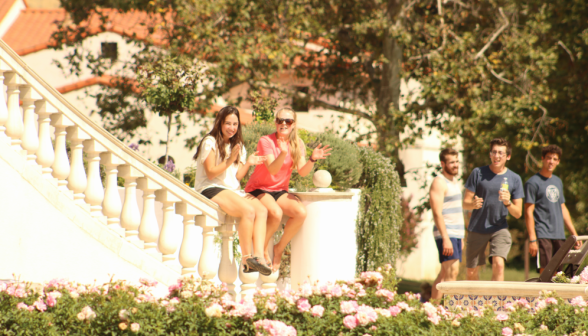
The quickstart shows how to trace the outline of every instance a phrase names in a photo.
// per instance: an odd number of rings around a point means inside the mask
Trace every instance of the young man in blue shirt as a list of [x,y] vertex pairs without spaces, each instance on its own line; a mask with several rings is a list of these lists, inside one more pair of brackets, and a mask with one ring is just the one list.
[[[532,256],[536,256],[539,251],[540,272],[542,272],[553,256],[559,249],[565,240],[564,225],[572,235],[578,236],[565,203],[562,180],[552,173],[561,161],[562,149],[556,145],[550,145],[542,148],[542,169],[525,183],[525,220],[529,236],[529,251]],[[577,248],[581,247],[581,242],[577,243]]]
[[[470,175],[465,185],[466,190],[463,202],[463,210],[473,210],[468,227],[468,234],[466,242],[466,276],[468,280],[479,280],[478,267],[485,265],[485,247],[490,244],[490,255],[492,266],[492,281],[503,281],[505,264],[512,242],[506,218],[509,213],[516,218],[520,218],[522,214],[523,185],[520,176],[507,168],[506,163],[511,157],[512,149],[510,144],[503,138],[494,138],[490,144],[490,153],[491,165],[475,168]],[[504,189],[504,182],[508,183],[508,190]]]

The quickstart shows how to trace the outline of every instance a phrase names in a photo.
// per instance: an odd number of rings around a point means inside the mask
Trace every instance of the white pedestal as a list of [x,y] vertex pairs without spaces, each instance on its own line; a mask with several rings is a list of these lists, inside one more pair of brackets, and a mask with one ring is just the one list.
[[360,193],[360,189],[354,189],[349,192],[307,192],[293,193],[301,199],[307,210],[307,218],[301,229],[291,241],[291,288],[296,289],[307,280],[311,282],[322,281],[350,280],[355,278],[356,258],[357,250],[355,232]]

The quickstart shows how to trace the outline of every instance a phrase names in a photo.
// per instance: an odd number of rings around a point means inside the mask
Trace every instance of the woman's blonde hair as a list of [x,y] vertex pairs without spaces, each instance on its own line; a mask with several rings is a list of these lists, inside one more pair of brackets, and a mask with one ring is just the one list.
[[293,115],[294,121],[293,128],[289,136],[289,142],[291,150],[291,155],[293,162],[293,167],[300,168],[297,165],[302,155],[305,155],[305,153],[302,153],[303,150],[300,145],[300,140],[298,135],[297,122],[297,116],[295,112],[290,108],[281,108],[276,114],[276,121],[282,112],[289,112]]

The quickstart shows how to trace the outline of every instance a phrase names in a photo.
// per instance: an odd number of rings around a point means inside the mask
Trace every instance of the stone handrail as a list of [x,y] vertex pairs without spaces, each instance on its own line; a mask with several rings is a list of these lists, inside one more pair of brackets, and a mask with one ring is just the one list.
[[[125,145],[81,112],[30,68],[4,41],[0,40],[0,85],[2,91],[6,88],[6,103],[0,91],[0,141],[5,141],[27,158],[27,164],[37,167],[39,172],[57,188],[97,220],[119,234],[124,239],[175,270],[178,261],[182,265],[181,274],[193,274],[197,263],[200,276],[207,279],[215,278],[218,268],[219,278],[233,291],[237,273],[237,266],[233,257],[233,235],[237,223],[235,219],[225,214],[216,204],[187,186]],[[181,245],[173,237],[174,213],[183,216],[184,231]],[[216,259],[214,244],[215,229],[222,234],[222,253],[220,265]],[[195,225],[203,228],[203,243],[200,259],[195,246]],[[163,203],[163,221],[160,231],[154,208],[155,201]],[[125,195],[123,203],[118,191],[117,177],[125,178]],[[140,214],[136,194],[137,188],[143,192],[143,210]],[[100,175],[100,164],[105,167],[106,175],[104,184]],[[70,141],[71,155],[67,154],[66,139]],[[84,166],[84,152],[87,160],[87,172]],[[50,126],[56,130],[52,136]],[[175,256],[179,248],[179,257]]]

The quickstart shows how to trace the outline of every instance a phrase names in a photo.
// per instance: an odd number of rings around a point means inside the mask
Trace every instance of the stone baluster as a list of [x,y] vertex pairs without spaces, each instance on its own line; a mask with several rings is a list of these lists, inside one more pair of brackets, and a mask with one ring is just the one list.
[[161,186],[157,184],[150,179],[144,177],[138,179],[138,187],[143,193],[143,212],[141,218],[139,229],[139,239],[144,242],[144,248],[145,252],[155,257],[156,259],[161,260],[161,254],[157,250],[157,243],[159,236],[159,227],[156,216],[155,209],[155,191],[161,189]]
[[236,224],[232,217],[227,216],[225,223],[216,230],[221,234],[222,239],[221,254],[221,259],[218,272],[220,281],[226,284],[229,294],[236,296],[235,287],[234,283],[238,276],[238,264],[234,256],[233,249],[234,240],[233,236]]
[[36,165],[36,154],[39,148],[40,143],[36,126],[37,121],[35,118],[35,101],[41,100],[42,98],[32,87],[27,85],[21,91],[20,96],[23,103],[24,125],[24,129],[22,137],[22,146],[27,152],[27,164],[31,164]]
[[138,229],[141,221],[140,214],[137,202],[136,190],[137,184],[136,179],[144,176],[143,174],[129,164],[126,164],[119,167],[119,175],[125,179],[125,196],[120,221],[121,226],[124,230],[123,235],[128,240],[138,240]]
[[254,294],[256,290],[257,286],[256,284],[260,274],[258,272],[248,273],[243,272],[244,268],[243,267],[243,260],[241,260],[241,264],[239,266],[239,277],[242,283],[240,287],[241,289],[240,294],[242,299],[245,296],[250,296]]
[[[49,104],[45,102],[38,108],[48,114],[55,113],[51,115],[51,125],[55,127],[55,149],[54,160],[52,163],[53,177],[57,178],[58,189],[73,199],[73,190],[68,189],[68,179],[71,169],[66,146],[67,128],[75,124],[62,113],[56,113],[57,111]],[[42,149],[45,146],[51,146],[51,139],[49,136],[49,125],[45,125],[45,129],[40,127],[40,132],[47,132],[47,135],[40,136],[41,140],[39,155],[43,152]],[[43,170],[45,174],[51,174],[51,168],[48,167]],[[45,167],[44,162],[42,167]]]
[[4,72],[11,71],[11,69],[4,61],[0,60],[0,141],[8,141],[5,132],[6,128],[5,125],[8,119],[7,101],[5,96],[6,92],[3,82],[4,84],[4,79],[5,81]]
[[6,129],[5,132],[10,139],[10,145],[16,150],[21,150],[21,138],[24,131],[23,117],[20,109],[19,100],[20,93],[19,86],[26,84],[24,80],[19,75],[14,72],[8,72],[5,77],[4,84],[8,87],[7,94],[7,100],[8,118],[5,125]]
[[202,230],[203,239],[202,250],[198,266],[198,273],[202,279],[213,279],[216,275],[218,268],[218,262],[215,251],[214,239],[216,234],[213,229],[219,224],[208,216],[200,215],[196,217],[196,225],[202,227],[203,231]]
[[100,154],[107,151],[105,147],[95,140],[86,140],[84,143],[84,149],[87,154],[88,175],[87,178],[87,187],[85,191],[85,202],[90,205],[90,214],[94,217],[99,217],[103,216],[102,211],[102,203],[104,199],[104,190],[100,174]]
[[36,162],[42,167],[41,170],[44,178],[50,179],[53,178],[51,166],[54,164],[55,156],[52,142],[50,125],[51,121],[51,115],[58,112],[58,111],[45,100],[35,101],[35,112],[38,116],[38,132],[39,146],[36,155]]
[[174,218],[175,214],[175,209],[174,204],[181,201],[180,199],[165,189],[155,191],[156,200],[163,204],[163,221],[158,243],[158,248],[162,255],[163,264],[172,265],[175,258],[175,253],[179,246],[179,242],[174,235],[176,233],[180,231],[175,226]]
[[117,167],[125,163],[122,159],[110,152],[101,153],[100,155],[103,165],[105,166],[106,176],[104,198],[102,205],[102,212],[107,218],[107,225],[110,227],[120,228],[120,217],[122,209],[122,203],[118,189],[118,172]]
[[87,203],[84,202],[85,197],[84,193],[87,187],[87,178],[84,167],[83,156],[83,147],[84,149],[83,141],[90,140],[90,136],[77,126],[68,127],[67,136],[71,143],[71,170],[68,179],[68,188],[73,191],[74,202],[89,212],[89,207]]
[[184,202],[180,202],[176,204],[176,214],[183,216],[184,231],[179,253],[179,261],[182,266],[182,275],[189,275],[197,273],[195,267],[198,261],[197,236],[197,228],[195,224],[195,216],[203,214],[201,211]]

